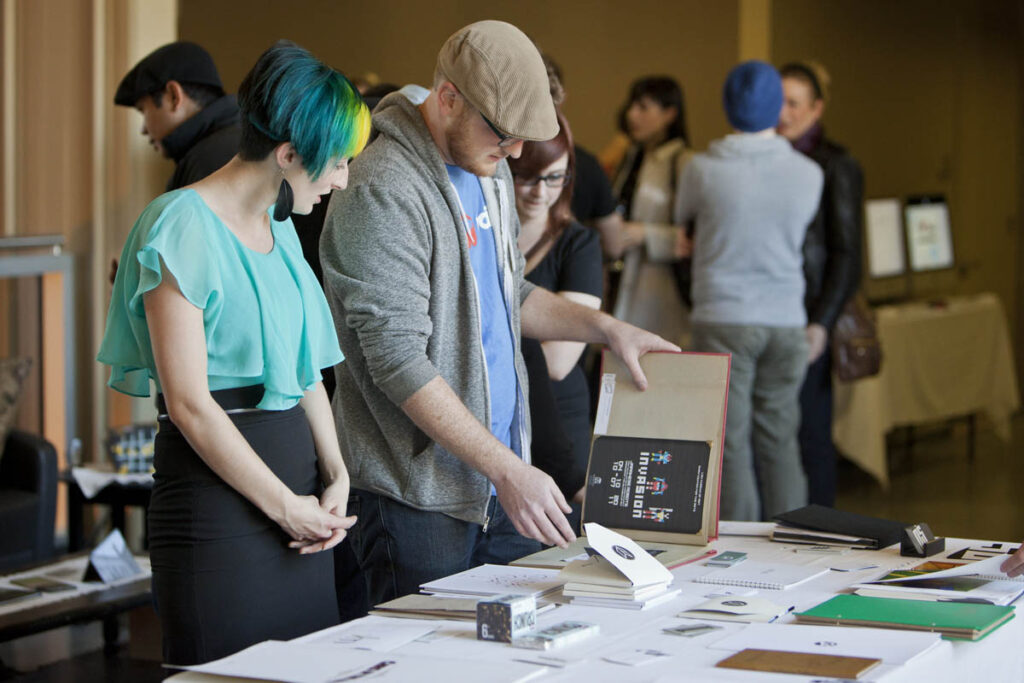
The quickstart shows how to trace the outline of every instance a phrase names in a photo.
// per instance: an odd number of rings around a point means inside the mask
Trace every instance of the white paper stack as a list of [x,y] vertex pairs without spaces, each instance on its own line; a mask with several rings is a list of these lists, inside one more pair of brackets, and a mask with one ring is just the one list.
[[596,556],[583,560],[574,561],[562,570],[561,579],[566,581],[562,593],[576,604],[612,607],[624,609],[645,609],[659,604],[679,594],[679,590],[668,590],[671,583],[671,577],[646,584],[634,584],[612,564],[601,556]]
[[658,593],[649,597],[638,597],[631,599],[625,599],[617,596],[608,598],[596,597],[574,596],[571,603],[585,606],[606,607],[620,609],[645,610],[670,601],[680,594],[680,589],[670,590],[663,589]]
[[751,561],[747,561],[724,569],[720,569],[695,579],[695,583],[701,583],[736,586],[770,590],[785,590],[812,580],[829,572],[827,567]]
[[485,564],[435,581],[420,585],[423,592],[438,595],[481,597],[488,597],[506,594],[540,597],[561,587],[562,583],[558,571],[533,568]]
[[673,599],[681,591],[670,589],[674,577],[666,568],[632,540],[594,523],[587,523],[586,528],[588,542],[598,554],[585,560],[577,560],[564,567],[559,578],[564,582],[563,595],[571,597],[574,604],[638,610],[648,609]]
[[498,666],[488,660],[440,658],[358,650],[333,644],[265,641],[228,657],[201,665],[182,667],[187,670],[213,675],[274,681],[282,683],[333,683],[371,678],[374,682],[443,681],[485,680],[491,683],[521,683],[545,674],[547,667],[507,661]]

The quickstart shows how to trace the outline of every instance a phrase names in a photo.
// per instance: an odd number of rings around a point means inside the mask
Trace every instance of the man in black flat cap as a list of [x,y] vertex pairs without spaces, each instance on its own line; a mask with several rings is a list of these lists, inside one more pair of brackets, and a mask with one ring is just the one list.
[[174,42],[159,48],[140,61],[121,81],[115,95],[114,104],[136,108],[143,116],[142,133],[163,156],[174,160],[176,167],[165,188],[170,191],[198,181],[221,167],[236,154],[239,140],[238,107],[234,96],[225,94],[219,75],[210,55],[199,45],[188,42]]

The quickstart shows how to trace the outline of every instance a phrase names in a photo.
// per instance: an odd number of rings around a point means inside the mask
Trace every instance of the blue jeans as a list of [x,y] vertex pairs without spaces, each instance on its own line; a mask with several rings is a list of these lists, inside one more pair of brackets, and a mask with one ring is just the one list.
[[488,505],[489,522],[486,532],[481,525],[456,519],[442,513],[418,510],[386,497],[360,489],[353,489],[349,500],[349,514],[358,514],[359,520],[349,533],[352,545],[366,578],[369,602],[371,606],[411,593],[418,593],[420,585],[485,563],[503,564],[540,550],[541,543],[522,536],[517,532],[496,498],[492,496]]

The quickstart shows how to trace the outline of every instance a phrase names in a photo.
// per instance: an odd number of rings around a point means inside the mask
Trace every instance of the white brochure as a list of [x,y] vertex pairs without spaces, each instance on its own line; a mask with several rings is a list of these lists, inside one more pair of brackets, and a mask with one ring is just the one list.
[[599,524],[591,522],[584,526],[589,545],[612,564],[636,586],[648,585],[661,582],[671,583],[674,577],[667,568],[634,541]]
[[325,629],[291,641],[297,643],[311,643],[343,646],[361,650],[371,650],[377,652],[388,652],[429,634],[438,629],[438,622],[434,620],[398,619],[371,615],[361,619]]
[[511,566],[485,564],[421,585],[422,591],[428,593],[485,596],[493,596],[505,594],[541,596],[561,587],[558,570]]

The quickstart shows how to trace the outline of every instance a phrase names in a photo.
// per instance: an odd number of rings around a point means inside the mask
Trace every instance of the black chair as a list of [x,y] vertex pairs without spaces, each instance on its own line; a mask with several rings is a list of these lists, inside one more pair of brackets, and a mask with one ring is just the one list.
[[54,555],[54,529],[57,499],[57,454],[54,447],[43,438],[13,429],[8,436],[5,448],[0,460],[0,572],[12,570],[24,565],[47,560]]

